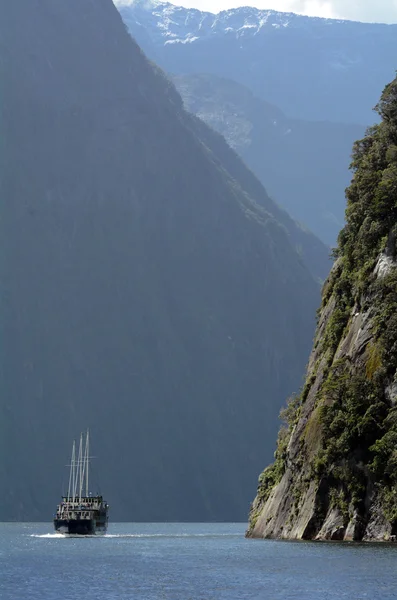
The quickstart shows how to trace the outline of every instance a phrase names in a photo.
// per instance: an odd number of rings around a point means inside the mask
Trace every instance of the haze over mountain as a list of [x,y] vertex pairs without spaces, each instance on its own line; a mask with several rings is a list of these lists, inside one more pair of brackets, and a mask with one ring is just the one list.
[[271,457],[279,408],[285,397],[299,385],[312,336],[319,289],[316,279],[327,270],[325,246],[301,229],[269,199],[263,187],[218,134],[184,111],[180,96],[160,70],[150,64],[127,33],[111,0],[21,0],[2,4],[0,11],[0,59],[2,84],[0,177],[1,211],[0,271],[2,316],[0,489],[3,519],[49,520],[57,502],[71,441],[83,429],[90,427],[96,473],[111,507],[111,520],[242,520],[246,514],[252,485],[261,466]]
[[344,224],[344,191],[350,181],[349,165],[351,148],[355,139],[362,138],[366,127],[377,119],[371,110],[384,84],[394,73],[394,59],[397,49],[397,26],[378,25],[314,18],[247,7],[227,10],[216,15],[160,2],[137,2],[119,9],[132,36],[136,38],[150,57],[172,74],[188,108],[222,133],[266,187],[273,198],[329,245],[335,245],[338,232]]
[[348,169],[353,141],[364,136],[365,128],[357,125],[305,121],[286,117],[280,109],[253,95],[248,88],[234,81],[207,74],[176,75],[174,81],[184,101],[186,108],[222,134],[229,143],[258,177],[271,195],[296,218],[307,226],[329,245],[334,245],[338,234],[344,223],[345,197],[344,192],[350,181],[351,175]]
[[175,6],[169,3],[143,0],[138,0],[129,6],[119,8],[130,31],[146,53],[167,71],[175,74],[198,73],[209,73],[234,80],[246,86],[257,96],[278,107],[288,116],[301,119],[356,123],[367,126],[374,121],[372,110],[385,83],[395,75],[397,46],[397,26],[325,19],[246,7],[227,10],[216,14]]

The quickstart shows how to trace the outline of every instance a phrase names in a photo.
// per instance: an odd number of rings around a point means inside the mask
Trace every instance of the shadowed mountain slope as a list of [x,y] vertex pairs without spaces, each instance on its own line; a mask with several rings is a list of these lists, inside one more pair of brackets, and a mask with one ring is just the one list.
[[217,156],[213,132],[183,110],[181,98],[163,74],[148,62],[126,31],[111,0],[22,0],[2,4],[0,11],[1,126],[0,185],[1,211],[1,438],[0,483],[3,519],[49,520],[61,489],[62,477],[72,438],[88,425],[92,433],[95,470],[112,509],[112,520],[240,520],[246,515],[251,486],[262,463],[271,457],[279,408],[284,396],[299,385],[312,335],[319,287],[295,248],[295,243],[273,204],[255,178],[245,190],[232,169],[246,169],[237,159]]

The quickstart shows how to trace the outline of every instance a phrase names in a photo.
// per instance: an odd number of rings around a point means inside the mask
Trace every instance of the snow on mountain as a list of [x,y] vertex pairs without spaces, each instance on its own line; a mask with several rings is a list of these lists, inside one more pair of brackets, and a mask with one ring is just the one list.
[[128,4],[115,0],[123,19],[127,25],[138,22],[143,26],[150,26],[152,39],[165,44],[172,43],[188,43],[212,36],[216,36],[221,33],[238,38],[247,35],[256,35],[265,29],[298,28],[307,28],[314,24],[326,27],[336,23],[343,23],[344,21],[303,16],[292,13],[280,12],[272,10],[262,10],[252,7],[243,7],[222,11],[216,14],[208,12],[203,12],[197,9],[178,6],[165,2],[161,2],[154,0],[137,0]]
[[391,80],[395,74],[397,50],[397,25],[374,24],[312,17],[248,7],[227,10],[215,14],[155,0],[137,0],[128,5],[118,6],[127,28],[147,55],[164,69],[172,74],[209,73],[234,80],[249,88],[254,94],[279,107],[289,116],[303,119],[370,124],[376,119],[369,107],[374,106],[386,82]]

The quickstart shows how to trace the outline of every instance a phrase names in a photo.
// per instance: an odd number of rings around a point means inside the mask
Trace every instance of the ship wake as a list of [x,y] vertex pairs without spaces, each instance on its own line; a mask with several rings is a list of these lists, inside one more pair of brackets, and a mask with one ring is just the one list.
[[30,537],[39,538],[59,539],[66,537],[66,536],[60,533],[48,533],[44,534],[31,534]]

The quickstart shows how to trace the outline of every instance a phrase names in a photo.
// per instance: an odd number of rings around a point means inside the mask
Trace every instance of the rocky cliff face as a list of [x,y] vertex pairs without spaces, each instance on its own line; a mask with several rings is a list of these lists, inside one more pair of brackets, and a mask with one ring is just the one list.
[[[288,228],[272,212],[278,210],[257,180],[239,178],[247,170],[237,158],[222,155],[222,146],[210,140],[213,133],[184,111],[180,97],[162,73],[148,62],[127,32],[111,0],[23,0],[0,3],[1,130],[0,141],[0,320],[0,488],[3,519],[49,520],[62,488],[63,471],[73,437],[89,426],[95,459],[93,481],[98,480],[112,507],[112,520],[236,520],[245,518],[251,486],[264,461],[269,458],[281,400],[299,383],[311,341],[319,286],[297,251]],[[264,432],[270,444],[261,443]]]
[[340,234],[336,262],[324,289],[313,350],[310,357],[305,385],[300,395],[291,400],[284,414],[286,425],[280,432],[274,463],[263,472],[259,479],[258,492],[251,509],[248,535],[254,537],[273,537],[295,539],[319,539],[385,541],[395,539],[397,532],[397,282],[397,208],[396,201],[397,179],[397,79],[385,89],[377,109],[382,119],[381,124],[370,129],[364,139],[355,145],[353,157],[354,176],[348,192],[347,224]]

